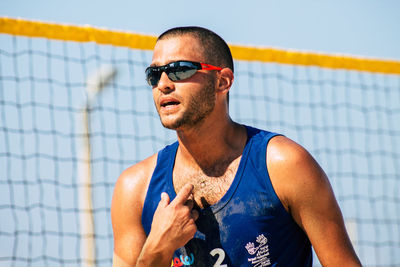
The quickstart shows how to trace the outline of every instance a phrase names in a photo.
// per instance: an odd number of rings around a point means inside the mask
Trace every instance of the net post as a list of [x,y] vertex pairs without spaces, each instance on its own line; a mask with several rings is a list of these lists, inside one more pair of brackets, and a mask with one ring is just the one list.
[[79,194],[80,216],[81,248],[82,267],[92,267],[96,266],[95,226],[93,210],[92,187],[91,155],[90,128],[90,120],[91,104],[97,95],[115,75],[116,71],[113,67],[107,66],[101,66],[93,75],[88,77],[86,89],[87,100],[83,109],[82,119],[83,125],[83,135],[79,177]]

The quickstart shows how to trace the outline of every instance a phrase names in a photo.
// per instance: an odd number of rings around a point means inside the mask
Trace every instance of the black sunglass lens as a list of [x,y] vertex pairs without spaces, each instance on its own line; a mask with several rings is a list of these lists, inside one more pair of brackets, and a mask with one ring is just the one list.
[[173,81],[177,81],[184,80],[189,78],[195,74],[197,70],[195,69],[174,69],[176,70],[172,70],[168,73],[168,77]]
[[149,85],[151,86],[155,86],[157,85],[159,80],[160,80],[161,75],[161,71],[157,68],[153,68],[151,67],[147,69],[146,70],[146,79]]
[[168,66],[166,69],[167,74],[169,78],[173,81],[178,81],[182,80],[187,79],[194,75],[199,68],[191,62],[190,62],[183,61],[173,62],[172,66]]

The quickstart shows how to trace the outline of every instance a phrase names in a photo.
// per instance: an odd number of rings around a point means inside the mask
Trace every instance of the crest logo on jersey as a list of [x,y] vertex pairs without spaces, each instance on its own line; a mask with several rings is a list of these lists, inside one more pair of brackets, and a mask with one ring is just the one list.
[[257,244],[256,244],[252,242],[248,242],[245,247],[248,253],[254,257],[248,258],[248,260],[255,267],[261,267],[270,266],[271,262],[269,256],[269,252],[268,241],[266,237],[262,234],[260,234],[256,239]]

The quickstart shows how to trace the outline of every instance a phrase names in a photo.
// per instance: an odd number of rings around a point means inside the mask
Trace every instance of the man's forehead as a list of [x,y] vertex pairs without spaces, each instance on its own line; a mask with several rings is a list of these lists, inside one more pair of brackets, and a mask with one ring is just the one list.
[[158,41],[157,42],[153,51],[152,65],[161,65],[169,63],[173,61],[179,60],[204,61],[203,50],[198,40],[192,36],[188,35],[184,35],[182,36],[175,36],[167,37]]

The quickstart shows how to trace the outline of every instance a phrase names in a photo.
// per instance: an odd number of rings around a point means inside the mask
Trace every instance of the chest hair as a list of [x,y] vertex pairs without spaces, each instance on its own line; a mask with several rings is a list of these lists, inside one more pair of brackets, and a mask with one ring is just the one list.
[[193,199],[199,208],[204,208],[212,205],[218,202],[223,197],[230,187],[235,177],[240,161],[241,157],[238,158],[229,163],[224,163],[213,165],[212,168],[204,169],[183,166],[176,164],[173,171],[173,180],[175,192],[179,192],[182,187],[188,183],[194,185],[193,194]]

